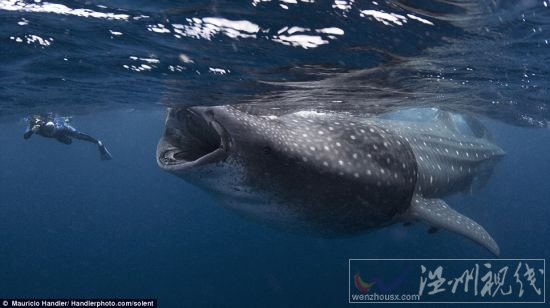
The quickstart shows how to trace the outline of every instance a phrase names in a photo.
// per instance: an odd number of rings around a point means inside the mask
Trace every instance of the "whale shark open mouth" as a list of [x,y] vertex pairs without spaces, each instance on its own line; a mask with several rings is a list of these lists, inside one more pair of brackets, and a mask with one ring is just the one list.
[[169,171],[182,171],[189,168],[216,162],[224,160],[227,156],[227,151],[229,143],[229,138],[227,133],[223,127],[213,119],[209,119],[199,112],[197,112],[191,108],[183,109],[170,109],[166,123],[166,130],[157,147],[157,161],[160,167]]

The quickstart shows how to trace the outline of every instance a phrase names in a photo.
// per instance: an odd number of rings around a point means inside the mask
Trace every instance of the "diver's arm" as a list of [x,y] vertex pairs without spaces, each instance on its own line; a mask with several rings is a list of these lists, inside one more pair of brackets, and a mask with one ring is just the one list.
[[30,123],[26,130],[23,137],[25,138],[23,139],[29,139],[37,130],[38,132],[39,126],[37,125],[31,126]]
[[33,132],[31,128],[29,127],[25,132],[23,136],[25,138],[23,139],[28,139],[32,136]]

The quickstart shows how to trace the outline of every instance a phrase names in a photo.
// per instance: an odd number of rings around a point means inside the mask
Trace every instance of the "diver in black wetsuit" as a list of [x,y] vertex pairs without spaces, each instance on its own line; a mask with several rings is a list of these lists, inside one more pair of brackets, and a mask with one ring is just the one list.
[[35,133],[47,138],[54,138],[60,142],[66,144],[71,144],[73,138],[94,143],[98,145],[101,160],[110,160],[112,156],[100,140],[98,140],[84,133],[78,131],[69,124],[71,118],[65,117],[55,117],[52,115],[42,116],[44,115],[34,115],[27,119],[28,125],[26,132],[24,134],[24,139],[28,139]]

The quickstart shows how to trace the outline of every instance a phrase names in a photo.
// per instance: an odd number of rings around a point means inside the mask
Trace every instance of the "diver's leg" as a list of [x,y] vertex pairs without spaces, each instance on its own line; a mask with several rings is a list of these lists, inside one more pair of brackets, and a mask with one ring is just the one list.
[[98,147],[100,154],[100,158],[103,160],[108,160],[112,159],[112,155],[110,153],[100,140],[98,140],[91,136],[84,133],[78,132],[73,132],[73,137],[77,138],[77,139],[94,143],[98,145]]
[[99,140],[98,140],[91,136],[84,133],[78,132],[74,132],[72,135],[74,138],[85,141],[91,142],[97,144],[99,144]]
[[62,135],[74,138],[85,141],[91,142],[96,144],[100,141],[87,134],[80,132],[70,125],[63,123],[58,131],[58,135]]
[[56,141],[57,140],[60,142],[68,145],[72,143],[72,139],[70,137],[66,136],[60,136],[56,137]]

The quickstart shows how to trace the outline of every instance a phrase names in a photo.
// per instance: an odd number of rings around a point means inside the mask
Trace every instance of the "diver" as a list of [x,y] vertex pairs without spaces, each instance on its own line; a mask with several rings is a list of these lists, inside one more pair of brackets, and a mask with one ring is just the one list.
[[24,134],[24,139],[28,139],[35,133],[47,138],[54,138],[60,142],[68,145],[72,143],[72,138],[73,138],[97,144],[100,154],[100,158],[103,160],[109,160],[113,158],[103,143],[87,134],[78,131],[70,125],[71,117],[62,117],[54,116],[50,114],[47,115],[34,115],[26,119],[28,126]]

